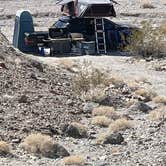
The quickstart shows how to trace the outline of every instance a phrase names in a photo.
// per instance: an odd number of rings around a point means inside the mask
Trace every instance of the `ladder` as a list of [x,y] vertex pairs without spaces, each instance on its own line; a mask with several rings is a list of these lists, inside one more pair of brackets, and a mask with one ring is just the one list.
[[94,18],[95,32],[96,46],[98,55],[99,54],[106,54],[107,52],[106,43],[105,34],[104,23],[104,19],[102,18]]

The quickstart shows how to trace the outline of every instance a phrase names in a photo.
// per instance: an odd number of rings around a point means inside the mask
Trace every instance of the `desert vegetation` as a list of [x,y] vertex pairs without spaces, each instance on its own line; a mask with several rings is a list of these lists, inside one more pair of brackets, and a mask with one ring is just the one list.
[[162,107],[157,109],[156,109],[152,111],[148,114],[148,118],[153,121],[157,121],[161,120],[161,121],[166,119],[166,107]]
[[127,129],[132,128],[134,128],[134,123],[131,121],[124,118],[120,118],[122,119],[119,119],[115,121],[111,124],[110,123],[109,128],[110,132],[116,132]]
[[27,151],[27,152],[36,154],[38,153],[44,155],[44,156],[48,154],[49,153],[53,153],[54,149],[54,145],[53,141],[50,136],[40,134],[40,133],[36,134],[32,134],[26,137],[21,144],[21,147]]
[[10,149],[9,144],[4,141],[0,141],[0,155],[6,155],[10,153]]
[[92,89],[94,89],[99,86],[104,87],[108,86],[109,84],[109,78],[107,73],[100,70],[96,68],[92,67],[92,65],[90,61],[86,61],[86,59],[83,63],[82,67],[80,67],[78,74],[76,76],[73,81],[73,90],[78,94],[87,93]]
[[83,166],[85,162],[85,159],[84,161],[83,157],[77,155],[73,156],[65,157],[62,162],[64,165],[76,165]]
[[164,104],[166,105],[166,96],[160,95],[161,96],[157,96],[153,98],[153,100],[155,103],[159,103]]
[[164,25],[159,26],[161,27],[157,27],[157,28],[152,26],[152,23],[148,22],[142,22],[141,28],[139,31],[138,29],[133,31],[132,36],[130,40],[130,44],[126,47],[126,50],[130,52],[134,55],[138,55],[142,56],[146,58],[148,57],[159,58],[165,57],[165,45],[166,41],[165,40],[164,29]]
[[115,108],[106,106],[99,106],[101,107],[97,107],[92,110],[92,116],[105,116],[109,118],[114,120],[118,118],[119,116],[117,112],[116,113]]
[[112,120],[105,116],[96,116],[92,118],[92,123],[93,125],[97,125],[103,127],[108,127],[109,125],[112,121]]

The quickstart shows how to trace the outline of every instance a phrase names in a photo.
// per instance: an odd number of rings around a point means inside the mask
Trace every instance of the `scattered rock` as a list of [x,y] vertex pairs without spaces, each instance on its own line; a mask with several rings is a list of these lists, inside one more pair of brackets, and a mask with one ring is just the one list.
[[83,112],[86,113],[91,113],[92,111],[98,104],[92,102],[90,103],[85,103],[83,107]]
[[147,104],[142,102],[138,102],[129,107],[129,111],[131,111],[135,112],[140,111],[146,113],[147,113],[151,110],[153,109]]
[[73,123],[69,124],[65,124],[63,127],[62,125],[62,131],[65,135],[76,138],[84,138],[88,136],[86,128],[81,124],[77,123]]
[[103,144],[121,144],[124,140],[124,136],[123,138],[122,134],[118,133],[111,133],[113,134],[109,134],[108,137],[107,135],[103,141]]
[[36,68],[41,72],[43,72],[43,66],[40,62],[33,60],[31,60],[31,65]]
[[55,152],[54,150],[55,155],[59,157],[63,157],[70,156],[70,153],[62,146],[58,144],[54,144],[54,146]]
[[19,103],[27,103],[28,101],[28,96],[24,95],[22,95],[18,100]]
[[7,69],[6,65],[4,64],[6,63],[0,62],[0,70],[2,68]]

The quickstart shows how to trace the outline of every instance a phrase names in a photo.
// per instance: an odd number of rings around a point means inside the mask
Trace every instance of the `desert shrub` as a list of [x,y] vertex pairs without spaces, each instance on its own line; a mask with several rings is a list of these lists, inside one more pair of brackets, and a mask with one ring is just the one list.
[[57,63],[64,68],[70,71],[74,71],[72,70],[77,67],[77,65],[73,60],[69,59],[60,59],[62,60],[58,60]]
[[117,88],[124,87],[122,86],[126,83],[123,81],[123,79],[116,75],[114,75],[110,77],[109,82],[110,83],[116,87]]
[[103,127],[108,127],[112,122],[112,120],[105,116],[96,116],[92,118],[92,123],[93,125],[97,125]]
[[90,89],[86,92],[82,93],[81,97],[87,101],[89,101],[98,102],[96,103],[100,102],[106,97],[105,88],[104,86],[98,86]]
[[71,122],[71,126],[76,129],[77,129],[78,132],[80,137],[83,136],[81,137],[86,137],[88,135],[87,128],[83,125],[79,123],[75,122],[73,122],[72,124]]
[[110,124],[109,127],[110,132],[118,132],[118,131],[127,129],[132,128],[134,127],[133,122],[124,118],[120,118],[122,119],[119,119]]
[[96,140],[96,144],[102,144],[105,139],[109,134],[110,133],[103,133],[99,134],[99,135]]
[[0,155],[5,155],[9,153],[10,153],[10,149],[8,144],[5,142],[4,141],[0,141]]
[[150,2],[146,2],[144,3],[140,6],[144,9],[148,9],[146,8],[150,9],[154,9],[155,8]]
[[166,119],[166,107],[162,107],[164,108],[156,109],[154,110],[149,113],[148,116],[149,119],[154,121]]
[[23,143],[21,143],[21,147],[25,150],[30,153],[39,154],[43,154],[41,155],[47,156],[52,153],[53,153],[54,149],[54,144],[50,136],[44,135],[39,133],[37,134],[32,134],[28,136],[24,139]]
[[100,85],[105,86],[109,85],[109,78],[107,73],[102,71],[98,69],[93,67],[89,61],[84,61],[82,67],[80,68],[78,73],[74,76],[73,81],[73,90],[78,94],[86,93],[90,90],[91,90]]
[[[161,24],[159,28],[160,28],[160,31],[163,35],[166,35],[166,20],[164,20]],[[166,37],[166,36],[165,36],[165,37]]]
[[157,95],[154,99],[153,97],[153,101],[156,103],[161,103],[166,105],[166,96],[160,96],[162,95],[158,96]]
[[97,107],[92,110],[92,115],[95,116],[105,116],[111,119],[115,119],[114,120],[118,118],[120,116],[118,114],[113,107],[105,106],[99,106],[101,107]]
[[64,165],[83,165],[85,163],[84,159],[80,156],[76,155],[78,156],[71,156],[63,158],[63,161],[62,161]]
[[161,28],[154,28],[150,23],[144,22],[143,21],[141,30],[136,29],[132,31],[132,35],[131,35],[129,40],[130,40],[129,44],[125,49],[130,52],[134,55],[140,55],[146,58],[147,57],[160,58],[164,56],[165,56],[165,46],[166,42],[164,38],[164,36],[161,30]]
[[135,92],[136,95],[141,96],[143,97],[145,101],[151,101],[153,97],[154,98],[157,94],[156,93],[150,90],[145,90],[147,89],[139,88],[141,89],[137,89]]

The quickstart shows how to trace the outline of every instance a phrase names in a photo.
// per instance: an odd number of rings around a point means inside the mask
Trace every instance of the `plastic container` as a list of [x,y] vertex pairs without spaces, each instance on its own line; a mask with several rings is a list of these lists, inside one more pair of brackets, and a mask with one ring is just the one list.
[[39,54],[42,56],[50,56],[51,51],[50,48],[39,47]]
[[82,41],[82,52],[87,55],[94,55],[96,53],[95,42],[96,41]]

